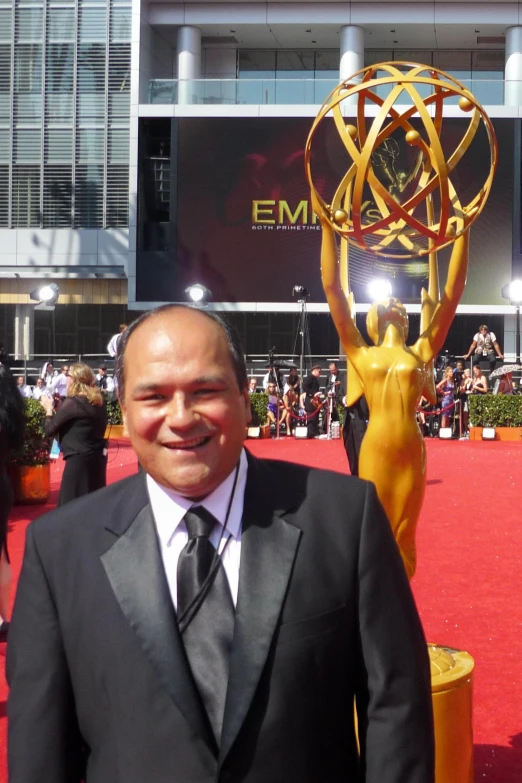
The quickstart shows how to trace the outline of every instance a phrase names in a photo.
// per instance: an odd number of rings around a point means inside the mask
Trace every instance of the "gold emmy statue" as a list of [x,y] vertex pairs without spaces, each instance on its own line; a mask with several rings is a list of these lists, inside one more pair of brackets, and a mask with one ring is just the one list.
[[[311,189],[313,207],[322,225],[321,273],[328,304],[349,362],[348,405],[365,393],[371,416],[360,454],[360,476],[373,481],[390,522],[410,578],[416,568],[415,531],[425,491],[426,465],[424,441],[415,416],[421,395],[436,403],[433,375],[433,359],[441,350],[465,285],[468,260],[469,228],[483,208],[491,188],[497,157],[497,147],[492,123],[471,93],[452,77],[436,69],[416,64],[395,62],[367,67],[339,85],[324,103],[310,131],[305,152],[306,173]],[[390,256],[398,260],[428,256],[428,290],[422,289],[420,338],[408,347],[408,316],[402,303],[393,298],[372,305],[367,317],[367,331],[374,345],[368,346],[355,325],[354,300],[348,286],[348,242],[379,256]],[[348,166],[328,204],[313,185],[313,142],[324,118],[332,118],[347,155]],[[464,205],[451,177],[481,124],[486,128],[491,152],[489,175],[478,193]],[[441,141],[444,104],[450,97],[469,118],[457,147],[446,155]],[[440,297],[436,251],[454,243],[444,290]],[[400,142],[416,149],[410,171],[401,171],[396,164]],[[347,123],[342,113],[347,101],[355,102],[356,124]],[[374,205],[370,213],[362,207],[369,197]],[[412,123],[414,115],[423,123],[420,132]],[[335,234],[341,237],[340,259]]]
[[[470,226],[481,212],[489,194],[497,162],[497,144],[491,122],[474,96],[452,77],[437,69],[412,63],[394,62],[367,67],[339,85],[324,103],[312,127],[305,150],[305,165],[314,209],[322,226],[321,276],[329,307],[348,361],[348,405],[365,393],[371,415],[360,453],[360,476],[373,482],[390,521],[409,577],[413,576],[416,565],[415,532],[425,490],[426,462],[424,441],[415,416],[421,395],[435,403],[433,360],[442,347],[464,289],[467,274]],[[436,783],[473,783],[473,749],[471,693],[473,659],[466,653],[430,644],[436,747]],[[428,256],[428,290],[422,288],[420,336],[412,346],[407,345],[408,317],[404,305],[394,297],[372,305],[367,316],[367,329],[373,345],[367,345],[356,325],[354,297],[349,287],[348,243],[380,256],[399,260]],[[348,159],[347,168],[334,192],[325,200],[314,187],[313,143],[324,119],[332,118]],[[488,136],[490,153],[489,172],[481,189],[466,203],[461,203],[455,171],[481,125]],[[468,118],[458,145],[448,152],[443,149],[443,106],[450,98]],[[443,292],[440,296],[437,250],[454,243]],[[410,163],[405,169],[400,166],[401,144],[410,150]],[[356,118],[352,122],[344,120],[345,105]],[[335,234],[341,237],[339,253]]]

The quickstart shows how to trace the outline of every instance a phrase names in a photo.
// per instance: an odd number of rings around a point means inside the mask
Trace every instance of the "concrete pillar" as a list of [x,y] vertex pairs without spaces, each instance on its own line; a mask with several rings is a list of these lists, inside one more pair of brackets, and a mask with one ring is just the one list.
[[34,353],[34,305],[26,304],[17,304],[15,311],[14,346],[15,360],[29,359]]
[[178,104],[187,104],[198,103],[198,90],[201,90],[199,84],[192,83],[192,80],[196,80],[201,78],[201,32],[199,28],[188,26],[184,26],[179,28],[177,36],[177,65],[178,87]]
[[352,25],[348,25],[341,28],[340,37],[340,81],[350,78],[356,72],[364,67],[364,31],[362,27]]
[[518,106],[522,104],[522,26],[509,27],[506,31],[505,64],[505,90],[504,103],[508,106]]

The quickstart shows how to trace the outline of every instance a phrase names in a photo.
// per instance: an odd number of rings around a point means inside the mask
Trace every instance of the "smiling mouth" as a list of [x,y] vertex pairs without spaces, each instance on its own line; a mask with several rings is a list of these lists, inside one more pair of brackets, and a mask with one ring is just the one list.
[[168,443],[164,444],[165,447],[172,450],[193,450],[201,447],[207,444],[210,440],[210,436],[205,436],[186,441],[174,443]]

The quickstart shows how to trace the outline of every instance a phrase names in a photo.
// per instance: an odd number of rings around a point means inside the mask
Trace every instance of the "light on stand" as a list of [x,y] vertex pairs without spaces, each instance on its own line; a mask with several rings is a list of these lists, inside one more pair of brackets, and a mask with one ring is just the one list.
[[373,279],[368,285],[368,293],[372,302],[383,300],[389,298],[392,294],[392,286],[390,281],[385,279]]
[[38,309],[49,309],[54,308],[59,296],[59,289],[58,285],[54,283],[50,283],[42,286],[34,290],[30,293],[30,299],[39,303],[37,306]]
[[190,286],[185,289],[185,293],[186,293],[191,301],[195,304],[206,305],[212,297],[212,292],[207,288],[201,284],[198,283]]

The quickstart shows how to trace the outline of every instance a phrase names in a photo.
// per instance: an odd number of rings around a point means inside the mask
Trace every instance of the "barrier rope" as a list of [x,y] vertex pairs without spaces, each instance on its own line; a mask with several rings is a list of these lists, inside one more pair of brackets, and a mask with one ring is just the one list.
[[448,406],[444,408],[440,408],[433,411],[429,411],[425,409],[421,408],[417,408],[417,413],[422,413],[426,416],[440,415],[445,413],[455,407],[460,400],[456,400]]
[[304,415],[298,415],[294,413],[291,409],[286,409],[289,414],[291,418],[298,420],[307,422],[315,416],[318,415],[319,411],[328,403],[328,400],[321,402],[315,411],[309,414],[304,413]]

